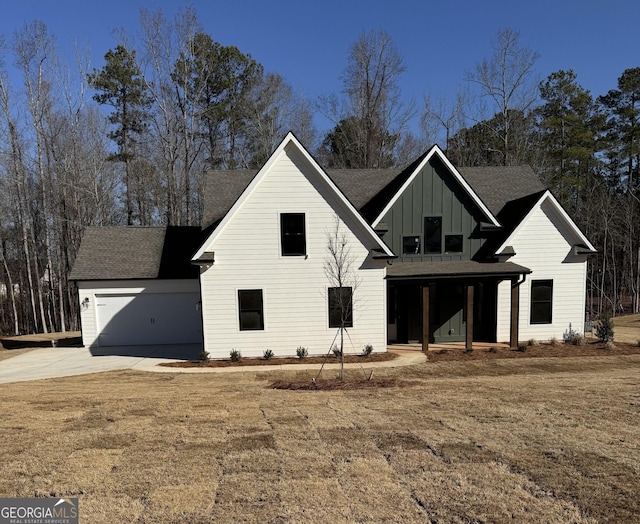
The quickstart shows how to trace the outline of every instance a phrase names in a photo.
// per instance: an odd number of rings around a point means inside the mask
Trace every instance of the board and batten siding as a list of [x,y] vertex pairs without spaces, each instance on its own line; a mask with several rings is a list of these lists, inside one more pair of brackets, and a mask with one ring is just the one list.
[[[200,278],[203,307],[203,324],[205,348],[212,358],[228,358],[231,350],[236,348],[244,357],[261,357],[266,349],[272,350],[275,356],[295,356],[297,347],[306,346],[310,355],[326,354],[332,347],[338,329],[328,327],[328,289],[331,285],[325,273],[324,264],[327,257],[327,236],[335,227],[335,216],[339,217],[341,231],[346,234],[358,283],[354,293],[353,327],[348,329],[349,337],[345,336],[345,353],[360,353],[364,344],[371,344],[377,352],[386,351],[386,301],[385,262],[371,259],[369,249],[374,247],[364,228],[344,206],[298,150],[288,145],[275,161],[205,249],[215,252],[215,263],[202,269]],[[305,213],[306,256],[282,256],[280,240],[280,213]],[[263,294],[264,330],[240,331],[239,324],[238,290],[262,289]]]
[[[396,262],[441,261],[468,260],[472,258],[485,241],[481,238],[472,238],[472,234],[484,217],[477,206],[445,166],[437,159],[433,157],[422,169],[382,219],[388,229],[383,238],[385,242],[399,258]],[[442,254],[424,254],[424,217],[442,217]],[[446,254],[445,250],[444,239],[447,234],[463,234],[463,253]],[[403,255],[402,239],[406,236],[420,236],[420,254]]]
[[[509,260],[532,270],[520,288],[519,341],[534,339],[543,341],[556,337],[559,341],[570,328],[583,334],[585,313],[587,260],[585,255],[573,255],[572,251],[575,235],[550,201],[544,200],[517,232],[511,243],[516,254]],[[552,324],[530,324],[531,282],[538,280],[553,280],[552,311]],[[510,303],[510,282],[506,281],[498,285],[498,320],[497,333],[499,341],[509,341]]]
[[[99,337],[98,314],[96,304],[96,296],[107,295],[167,294],[176,293],[191,293],[199,295],[200,291],[198,280],[194,279],[176,279],[172,280],[120,280],[98,281],[77,281],[77,287],[81,321],[83,346],[92,347],[99,345]],[[86,297],[89,301],[83,306]]]

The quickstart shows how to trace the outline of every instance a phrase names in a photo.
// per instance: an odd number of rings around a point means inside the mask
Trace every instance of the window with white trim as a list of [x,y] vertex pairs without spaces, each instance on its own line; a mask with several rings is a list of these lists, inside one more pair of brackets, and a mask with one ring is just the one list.
[[263,298],[262,289],[254,289],[250,290],[238,290],[239,324],[240,331],[255,330],[264,330],[264,321]]
[[306,256],[305,213],[280,213],[281,240],[281,254],[284,256]]

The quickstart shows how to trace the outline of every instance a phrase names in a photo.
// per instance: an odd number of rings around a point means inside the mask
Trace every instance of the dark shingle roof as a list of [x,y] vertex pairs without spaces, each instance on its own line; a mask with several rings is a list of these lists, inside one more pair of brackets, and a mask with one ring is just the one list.
[[353,205],[359,211],[375,197],[379,192],[396,178],[401,170],[381,169],[370,170],[362,169],[336,169],[334,170],[326,170],[328,175]]
[[457,169],[496,218],[508,202],[514,201],[545,190],[545,188],[529,166],[516,166],[512,167],[467,167]]
[[91,227],[86,230],[69,280],[155,279],[169,279],[198,278],[198,268],[192,266],[190,260],[203,240],[200,227],[171,227]]
[[[424,158],[428,151],[403,170],[395,169],[330,169],[325,171],[347,198],[369,223],[374,220]],[[530,166],[516,166],[512,167],[469,167],[457,169],[496,218],[507,203],[545,190]],[[218,170],[208,172],[205,193],[205,210],[203,222],[203,229],[222,219],[257,173],[255,170]]]
[[[207,228],[223,218],[253,179],[258,172],[254,170],[214,170],[207,173],[207,178],[205,188],[205,202],[203,222],[203,228]],[[361,211],[364,206],[371,202],[378,193],[395,179],[400,172],[399,170],[391,170],[337,169],[326,171],[328,175],[357,210]]]
[[204,230],[224,217],[228,211],[253,179],[258,172],[255,170],[214,170],[207,173],[206,178],[204,204],[204,213],[202,225]]
[[443,276],[449,277],[456,276],[520,275],[521,274],[527,274],[531,272],[528,268],[509,262],[484,263],[468,260],[462,261],[436,261],[414,262],[404,262],[388,266],[387,271],[387,278],[432,277]]

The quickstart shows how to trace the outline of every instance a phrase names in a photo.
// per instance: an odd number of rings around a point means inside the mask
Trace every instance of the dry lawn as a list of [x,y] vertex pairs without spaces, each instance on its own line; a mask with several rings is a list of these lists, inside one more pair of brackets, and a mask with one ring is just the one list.
[[636,314],[637,315],[627,315],[614,318],[614,339],[618,342],[623,342],[631,344],[638,344],[640,341],[640,315]]
[[2,413],[0,420],[0,496],[79,496],[81,522],[100,523],[126,522],[157,523],[254,522],[264,523],[419,522],[640,522],[640,355],[580,358],[550,358],[428,363],[409,368],[375,370],[379,379],[417,382],[410,387],[341,391],[280,391],[267,387],[276,380],[310,380],[311,371],[216,374],[148,374],[126,371],[0,386]]

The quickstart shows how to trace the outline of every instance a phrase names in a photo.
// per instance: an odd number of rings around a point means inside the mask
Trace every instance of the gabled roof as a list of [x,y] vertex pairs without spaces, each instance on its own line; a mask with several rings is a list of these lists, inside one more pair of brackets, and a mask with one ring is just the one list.
[[[464,181],[461,185],[474,194],[476,202],[480,201],[501,226],[505,226],[505,232],[512,230],[535,202],[531,202],[527,210],[522,208],[523,200],[516,206],[499,216],[509,203],[544,192],[545,188],[529,166],[499,167],[468,167],[455,169],[447,159],[445,163],[459,181]],[[376,219],[382,216],[392,201],[397,198],[428,160],[434,155],[441,159],[446,159],[443,152],[435,145],[404,169],[328,169],[324,171],[349,201],[360,213],[369,224],[376,225]],[[257,174],[257,170],[217,170],[208,172],[205,190],[205,198],[203,228],[207,228],[223,218]]]
[[71,280],[165,279],[174,279],[197,278],[199,269],[191,265],[190,257],[199,246],[202,235],[199,227],[121,227],[89,227],[85,231],[79,251],[69,278]]
[[[205,186],[205,196],[203,228],[207,228],[221,219],[226,214],[257,174],[257,170],[214,170],[207,173],[207,182]],[[329,169],[324,171],[354,207],[363,214],[364,218],[368,219],[363,210],[383,189],[397,178],[401,170],[363,169]]]
[[[289,132],[264,165],[253,177],[247,174],[241,175],[243,179],[234,181],[234,192],[250,179],[233,204],[224,215],[217,216],[220,212],[231,199],[233,195],[227,194],[217,199],[217,203],[214,207],[215,211],[209,218],[214,220],[204,227],[215,224],[208,237],[194,256],[192,260],[197,260],[205,251],[218,234],[224,227],[246,199],[248,198],[264,176],[268,173],[272,166],[288,147],[294,147],[304,158],[311,167],[312,172],[320,179],[345,207],[347,211],[363,228],[379,251],[390,258],[395,256],[389,248],[384,243],[340,189],[302,145],[293,134]],[[226,172],[221,172],[224,178]]]
[[404,192],[407,188],[420,173],[422,169],[429,161],[433,157],[438,158],[447,168],[456,180],[478,207],[492,225],[497,226],[501,225],[494,215],[457,169],[451,163],[438,146],[434,145],[427,153],[422,156],[420,161],[412,165],[412,170],[402,185],[399,189],[388,202],[372,223],[374,227],[378,224]]
[[520,220],[511,232],[495,250],[495,254],[500,254],[505,248],[511,244],[513,239],[534,212],[541,207],[544,202],[549,202],[569,228],[569,229],[575,236],[576,241],[573,245],[581,245],[585,247],[587,252],[596,253],[597,251],[555,198],[550,191],[546,190],[539,197],[533,205],[529,209],[525,216]]

